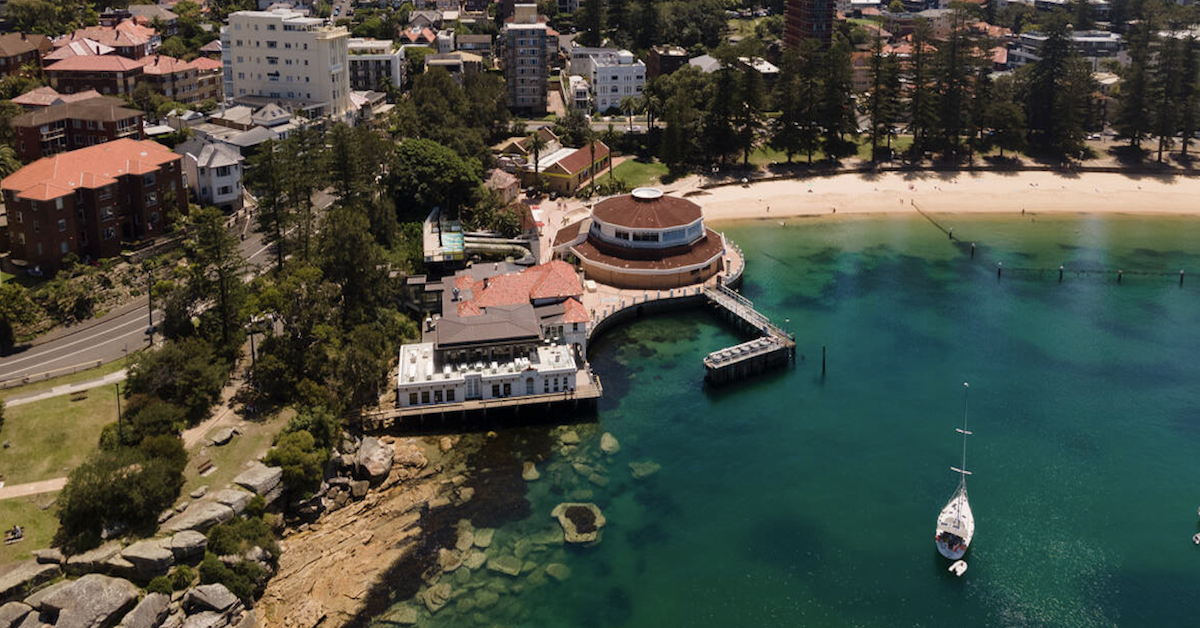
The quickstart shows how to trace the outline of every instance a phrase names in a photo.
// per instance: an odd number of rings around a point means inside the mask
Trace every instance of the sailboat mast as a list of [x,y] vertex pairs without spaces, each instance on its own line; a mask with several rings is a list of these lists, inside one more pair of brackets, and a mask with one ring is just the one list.
[[964,421],[962,430],[963,434],[962,451],[962,463],[960,477],[960,482],[965,485],[965,478],[967,473],[965,461],[966,453],[966,438],[969,433],[967,430],[968,408],[968,403],[969,383],[964,382]]

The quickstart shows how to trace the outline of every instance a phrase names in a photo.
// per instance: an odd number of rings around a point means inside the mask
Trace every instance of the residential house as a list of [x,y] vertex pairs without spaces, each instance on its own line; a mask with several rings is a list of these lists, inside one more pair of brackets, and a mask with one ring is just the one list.
[[519,196],[520,186],[518,178],[512,174],[500,168],[495,168],[490,172],[488,177],[484,184],[488,189],[492,190],[496,193],[503,204],[507,205],[515,202]]
[[29,64],[40,67],[42,56],[50,51],[51,47],[49,39],[42,35],[36,35],[21,33],[5,33],[0,36],[0,77],[13,75],[18,73],[24,65]]
[[589,183],[590,176],[594,172],[598,175],[610,165],[609,148],[602,142],[596,141],[592,145],[579,148],[560,147],[555,150],[542,150],[539,154],[536,169],[531,155],[518,169],[523,187],[532,187],[544,182],[546,190],[567,196],[574,195],[580,188]]
[[189,189],[198,204],[205,206],[215,206],[228,214],[240,210],[243,205],[243,169],[245,160],[237,149],[225,144],[217,142],[208,142],[193,139],[183,143],[175,148],[174,152],[183,156],[183,164]]
[[427,46],[436,49],[437,45],[437,32],[429,28],[415,27],[408,27],[410,28],[399,31],[398,38],[401,44]]
[[213,40],[202,46],[199,50],[199,55],[212,59],[220,60],[222,56],[222,42],[219,38]]
[[115,52],[115,48],[100,43],[94,40],[85,38],[72,41],[51,51],[43,57],[43,63],[45,64],[77,56],[86,56],[107,55]]
[[592,111],[591,87],[587,80],[581,76],[575,75],[568,76],[568,89],[567,94],[570,99],[569,102],[573,108],[585,111]]
[[139,22],[147,24],[155,23],[161,27],[161,35],[165,38],[178,34],[178,26],[179,16],[165,7],[153,4],[130,4],[126,10],[129,14]]
[[459,51],[445,54],[428,54],[424,59],[425,68],[441,67],[447,71],[461,84],[463,76],[467,74],[481,72],[483,68],[483,59],[478,55]]
[[409,14],[408,29],[440,29],[443,23],[442,13],[435,10],[420,10],[418,11],[413,11]]
[[198,57],[188,64],[196,71],[197,97],[200,102],[211,99],[219,102],[224,99],[223,80],[222,70],[223,66],[220,61],[204,57]]
[[572,63],[573,68],[578,67],[581,75],[587,78],[592,90],[592,106],[594,111],[601,113],[620,108],[622,100],[626,98],[639,98],[643,91],[646,79],[646,65],[627,50],[590,55],[579,63]]
[[154,142],[124,138],[39,159],[0,181],[10,220],[13,258],[31,266],[39,266],[51,272],[58,270],[65,255],[73,253],[84,259],[97,259],[116,256],[128,245],[162,235],[174,215],[186,215],[187,204],[180,156]]
[[12,118],[11,123],[18,157],[27,162],[48,156],[122,138],[142,139],[142,122],[144,114],[140,110],[129,108],[124,100],[114,97],[96,96],[82,101],[52,105]]
[[487,34],[456,35],[456,48],[461,51],[473,53],[479,55],[490,63],[493,54],[492,45],[492,36]]
[[88,90],[95,90],[104,95],[122,95],[131,94],[142,74],[143,68],[141,63],[132,59],[116,55],[104,55],[100,56],[77,56],[58,61],[48,66],[44,70],[52,87],[62,93],[75,93]]
[[93,26],[81,28],[54,41],[54,47],[60,48],[73,42],[88,40],[113,48],[116,54],[131,59],[138,59],[152,54],[161,41],[155,29],[135,23],[133,20],[125,20],[114,26]]

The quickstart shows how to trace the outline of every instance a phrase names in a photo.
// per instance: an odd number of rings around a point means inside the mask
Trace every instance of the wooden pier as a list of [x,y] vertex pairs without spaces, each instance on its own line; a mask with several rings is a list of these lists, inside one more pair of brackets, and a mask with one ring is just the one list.
[[741,331],[758,336],[753,340],[711,353],[704,359],[707,383],[717,385],[760,374],[772,369],[786,366],[795,359],[795,343],[794,336],[774,324],[764,315],[755,310],[751,301],[724,285],[705,288],[705,298],[727,320],[739,327]]

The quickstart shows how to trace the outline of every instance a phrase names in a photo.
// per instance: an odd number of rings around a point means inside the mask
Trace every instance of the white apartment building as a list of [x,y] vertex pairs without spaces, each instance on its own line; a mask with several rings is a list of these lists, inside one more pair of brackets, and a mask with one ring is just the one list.
[[591,92],[589,82],[581,76],[576,75],[572,75],[568,77],[569,90],[572,106],[577,109],[586,110],[591,110]]
[[436,352],[433,343],[405,344],[401,349],[397,382],[398,404],[402,407],[455,403],[473,399],[495,399],[535,395],[565,394],[575,390],[579,371],[571,347],[564,345],[543,345],[511,360],[450,363],[437,368],[434,358]]
[[223,59],[227,99],[253,104],[278,103],[292,110],[302,110],[312,117],[348,118],[353,115],[350,91],[348,52],[349,31],[345,28],[329,26],[321,18],[312,18],[292,9],[277,9],[270,11],[241,11],[229,14],[228,25],[222,28]]
[[578,64],[581,74],[587,78],[592,88],[592,105],[595,112],[604,113],[611,109],[619,108],[622,100],[627,97],[636,98],[640,97],[644,89],[646,77],[646,67],[644,62],[638,59],[628,50],[591,55]]
[[402,50],[391,40],[381,40],[362,38],[351,38],[348,42],[349,81],[352,90],[361,91],[377,91],[385,78],[391,81],[392,85],[398,88],[403,85],[405,60]]

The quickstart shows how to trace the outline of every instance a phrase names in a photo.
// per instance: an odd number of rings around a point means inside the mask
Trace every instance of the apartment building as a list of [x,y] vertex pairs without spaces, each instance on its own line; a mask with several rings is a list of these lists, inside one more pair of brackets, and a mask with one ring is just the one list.
[[115,55],[102,55],[100,56],[76,56],[58,61],[48,66],[44,70],[52,87],[60,93],[71,94],[89,90],[95,90],[104,95],[121,95],[132,94],[143,71],[142,63],[126,57]]
[[85,260],[117,256],[127,244],[154,238],[162,234],[173,215],[185,215],[187,208],[187,196],[184,192],[182,158],[156,142],[125,138],[44,158],[22,168],[0,182],[9,217],[13,259],[53,272],[59,269],[64,256],[72,252]]
[[350,38],[348,44],[349,83],[352,90],[361,91],[378,90],[386,79],[393,85],[399,87],[403,85],[405,59],[402,50],[391,40],[380,40],[365,38]]
[[241,11],[230,14],[227,26],[222,27],[222,51],[227,99],[256,104],[275,102],[291,109],[302,110],[315,117],[345,118],[351,110],[348,52],[349,31],[343,27],[328,26],[324,19],[309,17],[301,12],[289,9],[277,9],[269,11]]
[[243,206],[243,183],[244,159],[237,149],[219,142],[210,142],[194,139],[177,146],[174,152],[183,156],[183,163],[189,189],[198,204],[205,206],[214,206],[228,213],[240,210]]
[[652,47],[647,54],[647,78],[652,79],[662,75],[671,74],[688,64],[689,57],[686,49],[678,46],[665,45]]
[[54,42],[57,49],[75,42],[89,40],[111,48],[116,54],[132,59],[140,58],[152,54],[161,42],[160,36],[154,28],[135,23],[133,20],[125,20],[113,26],[91,26],[78,29]]
[[548,27],[544,17],[538,16],[535,4],[516,4],[512,20],[505,23],[502,32],[505,76],[508,89],[508,104],[510,108],[536,113],[544,113],[546,109],[547,85],[549,74],[549,61],[557,53],[559,33]]
[[29,64],[40,65],[41,56],[50,50],[49,39],[42,35],[33,35],[21,33],[7,33],[0,35],[0,77],[12,75],[18,73],[23,65]]
[[83,101],[52,105],[11,119],[17,155],[24,161],[32,161],[43,157],[74,150],[123,138],[142,139],[142,126],[143,112],[128,107],[121,98],[98,96]]
[[202,97],[199,90],[198,69],[188,62],[164,55],[154,55],[140,60],[143,65],[143,69],[141,81],[147,84],[153,89],[174,101],[184,104],[192,104],[214,96],[210,95]]
[[578,64],[581,74],[588,79],[593,91],[592,103],[594,111],[602,113],[619,108],[623,99],[640,97],[644,89],[646,78],[646,65],[627,50],[594,54]]

